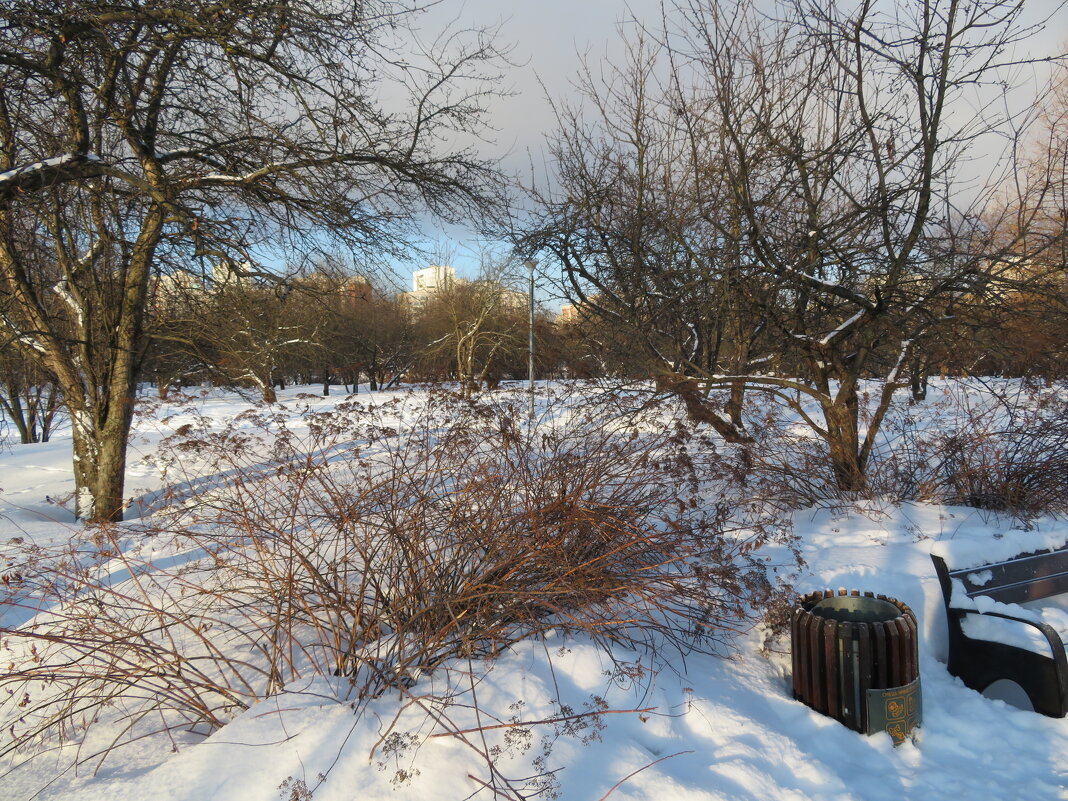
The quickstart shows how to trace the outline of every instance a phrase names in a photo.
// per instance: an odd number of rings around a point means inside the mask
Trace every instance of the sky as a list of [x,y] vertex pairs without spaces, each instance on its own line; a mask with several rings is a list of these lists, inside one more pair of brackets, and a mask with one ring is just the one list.
[[[543,176],[548,165],[544,139],[556,126],[549,97],[559,100],[575,99],[575,80],[584,58],[592,67],[605,60],[617,59],[624,53],[620,32],[635,24],[630,19],[638,19],[653,28],[659,27],[662,0],[543,0],[520,2],[513,0],[441,0],[424,14],[422,28],[429,33],[451,22],[460,26],[498,26],[500,46],[510,47],[513,66],[507,69],[499,87],[510,94],[495,99],[490,110],[491,142],[482,146],[482,152],[509,172],[529,182],[532,176]],[[1062,0],[1026,0],[1024,20],[1030,24],[1052,13],[1050,24],[1033,41],[1028,57],[1063,52],[1068,35],[1068,10]],[[434,229],[428,226],[426,238],[429,245],[449,254],[449,260],[463,275],[472,276],[478,271],[480,245],[473,233],[463,228]],[[402,281],[408,279],[410,266],[400,267]],[[1029,97],[1034,90],[1021,90],[1015,97]],[[1045,74],[1040,67],[1035,83]]]
[[544,136],[554,128],[553,113],[546,94],[558,99],[574,96],[574,82],[584,56],[592,63],[618,56],[622,51],[619,33],[631,13],[639,19],[654,21],[659,15],[660,0],[635,0],[627,4],[619,0],[541,0],[537,2],[495,2],[491,0],[444,0],[429,19],[456,8],[473,24],[499,25],[501,42],[512,47],[511,58],[517,65],[508,71],[502,86],[514,94],[500,99],[492,110],[493,123],[498,129],[498,153],[512,155],[506,160],[518,168],[528,165],[526,153],[540,151]]
[[[629,4],[616,0],[542,0],[535,2],[517,2],[506,0],[443,0],[426,13],[422,26],[427,32],[450,23],[499,27],[500,46],[511,49],[509,57],[514,65],[506,70],[500,87],[504,95],[495,100],[489,114],[491,143],[482,146],[482,152],[509,172],[529,181],[533,169],[543,175],[546,165],[545,138],[555,126],[550,97],[557,99],[575,97],[574,83],[584,57],[592,64],[616,57],[622,52],[619,30],[628,17],[628,10],[640,18],[654,20],[659,14],[660,0],[633,0]],[[449,252],[450,262],[463,274],[471,277],[478,272],[481,244],[469,230],[454,227],[442,230],[428,230],[428,241]]]

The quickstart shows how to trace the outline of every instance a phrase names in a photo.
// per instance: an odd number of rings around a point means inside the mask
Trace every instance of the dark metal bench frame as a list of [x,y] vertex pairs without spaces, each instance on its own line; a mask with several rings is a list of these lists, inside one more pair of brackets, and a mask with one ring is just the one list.
[[[1058,549],[1018,554],[1012,558],[994,563],[949,569],[942,557],[931,554],[941,587],[946,610],[949,638],[948,669],[969,687],[981,692],[997,680],[1006,679],[1016,682],[1027,694],[1035,711],[1054,717],[1064,717],[1068,711],[1068,662],[1061,637],[1051,626],[1006,613],[952,607],[952,579],[960,580],[969,599],[984,596],[1003,603],[1017,603],[1040,600],[1068,592],[1068,543]],[[1039,629],[1050,647],[1049,656],[1001,643],[971,638],[965,635],[961,623],[968,614],[983,615],[1010,620]],[[981,586],[974,586],[968,580],[969,574],[990,571],[992,577]]]

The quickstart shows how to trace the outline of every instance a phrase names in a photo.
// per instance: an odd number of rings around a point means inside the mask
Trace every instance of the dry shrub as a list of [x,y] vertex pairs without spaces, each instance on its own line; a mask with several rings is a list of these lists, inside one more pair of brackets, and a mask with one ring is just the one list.
[[[1046,388],[1018,381],[986,381],[945,381],[942,392],[921,403],[912,402],[904,391],[899,392],[884,422],[881,437],[867,465],[866,486],[862,493],[845,493],[837,488],[826,444],[782,404],[769,403],[747,421],[757,441],[742,453],[751,484],[759,494],[796,508],[852,503],[861,498],[933,501],[1006,513],[1025,521],[1044,515],[1061,515],[1068,512],[1068,406],[1059,387]],[[861,423],[865,421],[867,395],[862,394]]]
[[1068,512],[1068,404],[1056,393],[1020,384],[1016,393],[998,393],[997,402],[963,408],[955,426],[920,438],[919,455],[904,451],[898,473],[911,468],[917,496],[936,499],[946,503],[1005,513],[1024,521],[1041,516],[1059,516]]
[[856,500],[855,496],[841,490],[835,477],[827,445],[808,425],[801,423],[793,410],[771,395],[752,393],[760,402],[751,402],[747,408],[747,428],[753,435],[754,443],[738,450],[735,460],[735,469],[749,486],[751,494],[762,498],[767,506],[787,510],[846,503]]
[[[193,549],[194,560],[180,566],[183,544],[173,543],[175,553],[162,569],[130,547],[131,526],[89,529],[85,541],[50,550],[29,549],[16,582],[6,587],[5,618],[12,623],[29,616],[29,623],[0,629],[0,714],[9,739],[0,750],[3,755],[29,744],[42,748],[73,742],[79,744],[78,761],[102,760],[118,742],[130,742],[159,731],[208,733],[247,705],[262,681],[262,666],[242,653],[255,648],[254,636],[245,636],[233,611],[218,595],[201,551]],[[106,739],[85,737],[99,720],[120,721]],[[161,534],[151,526],[136,532],[153,538]]]
[[119,721],[118,736],[86,751],[103,759],[117,745],[154,732],[215,728],[234,712],[298,679],[327,675],[355,709],[392,687],[407,692],[427,672],[469,669],[517,641],[548,631],[589,638],[610,650],[622,646],[659,664],[671,652],[722,651],[775,589],[754,551],[784,530],[760,505],[738,501],[713,446],[657,411],[621,417],[607,406],[562,400],[534,425],[525,421],[521,402],[464,402],[432,392],[369,408],[350,402],[329,413],[280,414],[254,410],[224,425],[202,418],[181,427],[160,451],[159,462],[172,481],[172,490],[139,525],[99,529],[95,540],[61,554],[36,555],[37,570],[14,592],[14,602],[49,608],[26,625],[4,629],[4,726],[11,738],[3,750],[82,737],[95,721]]
[[942,469],[945,478],[947,502],[990,510],[1007,512],[1024,520],[1046,515],[1063,515],[1068,508],[1068,420],[1043,420],[1036,427],[993,432],[990,436],[977,440],[973,437],[946,439]]

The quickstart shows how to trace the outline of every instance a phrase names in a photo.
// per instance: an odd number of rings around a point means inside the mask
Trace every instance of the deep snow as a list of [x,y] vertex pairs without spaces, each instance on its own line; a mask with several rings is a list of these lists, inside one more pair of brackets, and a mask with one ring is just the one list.
[[[861,736],[791,699],[788,637],[763,650],[764,630],[745,633],[733,658],[694,656],[651,679],[630,680],[590,643],[554,640],[525,644],[499,659],[476,687],[480,707],[502,720],[538,721],[558,714],[560,702],[580,713],[603,701],[610,711],[564,733],[549,724],[491,731],[490,737],[504,748],[501,765],[510,776],[525,777],[539,772],[530,762],[542,754],[562,799],[856,799],[860,801],[955,798],[1068,799],[1068,721],[1047,718],[968,690],[945,670],[945,625],[941,595],[929,556],[933,547],[959,555],[994,554],[1013,549],[1019,537],[1068,540],[1068,524],[1040,519],[1026,536],[1008,520],[967,508],[870,502],[853,507],[804,510],[793,517],[805,566],[793,580],[797,592],[843,587],[883,593],[906,602],[919,616],[923,723],[914,740],[894,749],[888,735]],[[409,708],[393,729],[411,736],[378,742],[399,710],[396,696],[381,697],[358,719],[347,705],[331,701],[328,681],[320,678],[256,705],[206,739],[155,737],[127,747],[98,771],[71,768],[72,749],[56,749],[20,765],[18,758],[0,767],[0,799],[254,800],[301,797],[305,787],[315,799],[464,799],[476,793],[485,770],[471,748],[454,737],[438,737],[424,714]],[[69,437],[62,432],[49,444],[8,447],[0,456],[0,555],[16,540],[58,544],[81,534],[64,502],[73,490]],[[150,509],[162,482],[158,471],[144,460],[162,437],[187,421],[183,407],[162,405],[138,421],[126,487],[136,508]],[[201,411],[220,420],[237,414],[248,405],[237,396],[217,392],[195,402]],[[451,720],[462,728],[488,724],[468,709],[455,709]],[[25,622],[27,610],[7,608],[0,611],[5,628]],[[790,554],[770,548],[766,557],[786,565]],[[326,410],[339,398],[305,401]],[[1050,619],[1068,622],[1063,609],[1052,609]],[[431,676],[419,678],[422,687],[437,689]],[[411,779],[397,783],[397,770],[407,771]],[[302,390],[296,388],[282,398],[283,406]]]

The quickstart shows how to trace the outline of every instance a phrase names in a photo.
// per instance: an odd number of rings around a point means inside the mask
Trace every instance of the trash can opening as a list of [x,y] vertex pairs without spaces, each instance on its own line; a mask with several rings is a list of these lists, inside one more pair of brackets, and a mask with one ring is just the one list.
[[902,615],[901,610],[893,604],[880,599],[868,597],[841,596],[822,599],[810,609],[810,613],[827,619],[842,622],[871,623],[889,622]]

